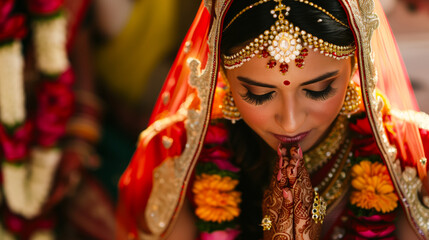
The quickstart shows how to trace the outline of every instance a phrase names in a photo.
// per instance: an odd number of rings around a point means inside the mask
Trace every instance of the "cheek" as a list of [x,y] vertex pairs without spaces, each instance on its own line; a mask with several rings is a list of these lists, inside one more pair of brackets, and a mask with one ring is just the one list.
[[322,126],[329,125],[334,121],[341,109],[343,104],[346,92],[347,86],[342,86],[338,88],[336,94],[328,99],[325,100],[318,103],[313,102],[309,105],[311,110],[310,111],[314,123],[322,125]]
[[261,126],[260,124],[267,120],[267,115],[269,111],[266,105],[256,105],[250,104],[244,100],[243,100],[241,96],[233,93],[233,97],[237,107],[240,113],[243,120],[250,126]]
[[245,101],[238,93],[233,90],[232,93],[234,100],[235,104],[239,111],[243,121],[245,121],[248,126],[258,133],[261,133],[267,124],[270,119],[275,119],[272,117],[274,109],[271,104],[267,104],[257,105],[251,104]]

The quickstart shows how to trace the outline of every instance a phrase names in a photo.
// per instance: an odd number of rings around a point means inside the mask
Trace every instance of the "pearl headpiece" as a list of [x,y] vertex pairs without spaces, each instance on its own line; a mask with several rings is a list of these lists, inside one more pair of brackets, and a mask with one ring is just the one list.
[[[241,15],[245,12],[259,5],[270,1],[274,1],[278,3],[275,8],[271,10],[271,13],[276,20],[275,24],[270,27],[270,29],[265,31],[243,48],[236,53],[231,55],[222,55],[224,65],[226,69],[231,69],[239,67],[244,63],[255,56],[264,57],[264,58],[271,57],[266,66],[273,69],[279,63],[281,72],[285,74],[288,70],[288,63],[295,61],[296,66],[300,68],[304,68],[304,57],[308,55],[308,49],[312,49],[330,57],[337,59],[344,59],[353,55],[355,50],[355,45],[345,46],[341,46],[329,43],[299,28],[285,18],[288,15],[291,8],[282,3],[282,0],[260,0],[239,12],[229,23],[224,30],[228,29],[233,22]],[[348,26],[336,18],[326,10],[315,4],[306,0],[294,0],[311,6],[321,11],[340,24],[347,27]]]

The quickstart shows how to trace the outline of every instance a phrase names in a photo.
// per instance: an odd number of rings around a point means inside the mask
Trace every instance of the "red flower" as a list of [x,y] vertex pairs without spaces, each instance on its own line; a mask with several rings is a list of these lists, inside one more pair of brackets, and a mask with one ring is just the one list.
[[38,94],[39,108],[39,112],[46,113],[44,112],[50,113],[54,113],[60,118],[66,118],[70,117],[73,111],[72,106],[73,108],[74,97],[72,91],[70,87],[58,81],[56,82],[45,81],[41,86]]
[[39,132],[38,143],[44,146],[52,146],[65,132],[65,126],[74,109],[74,97],[70,87],[60,81],[54,82],[44,81],[38,94],[39,106],[36,121],[36,125]]
[[2,25],[5,20],[9,15],[13,8],[14,2],[14,0],[0,0],[0,25]]
[[25,20],[24,15],[20,14],[18,16],[18,14],[11,17],[4,19],[4,21],[0,22],[0,41],[10,40],[15,39],[21,39],[26,36],[27,30],[25,26]]
[[9,161],[14,162],[24,159],[28,155],[29,145],[31,139],[33,128],[33,124],[28,120],[26,123],[15,130],[12,136],[6,131],[2,125],[0,125],[0,140],[5,158]]
[[207,144],[214,144],[218,145],[222,144],[227,141],[228,136],[228,132],[223,124],[219,124],[217,125],[210,125],[207,131],[207,132],[204,143]]
[[355,147],[355,156],[358,157],[364,157],[372,155],[376,155],[380,154],[380,152],[377,145],[369,122],[367,117],[360,119],[356,119],[356,123],[351,123],[349,124],[350,130],[358,134],[359,137],[353,139],[353,144]]
[[203,162],[213,162],[220,170],[224,170],[234,172],[239,172],[240,169],[234,166],[230,161],[231,156],[232,156],[231,152],[227,149],[223,147],[219,146],[215,146],[217,147],[207,148],[209,149],[203,149],[200,155],[200,161]]
[[30,12],[31,12],[38,15],[48,15],[52,14],[56,12],[60,9],[64,2],[64,0],[28,0],[28,5]]
[[38,130],[37,142],[41,145],[47,147],[52,146],[56,143],[58,139],[64,135],[66,130],[66,121],[58,117],[55,113],[51,113],[47,112],[48,113],[40,114],[36,120],[36,123]]
[[48,216],[38,217],[34,219],[28,220],[11,212],[9,209],[6,209],[3,214],[4,225],[10,232],[14,234],[20,239],[28,239],[28,236],[32,235],[34,232],[42,230],[50,230],[54,228],[56,223],[54,216]]
[[68,68],[65,72],[60,75],[57,81],[60,83],[64,84],[71,87],[74,82],[75,78],[74,72],[73,72],[71,68]]

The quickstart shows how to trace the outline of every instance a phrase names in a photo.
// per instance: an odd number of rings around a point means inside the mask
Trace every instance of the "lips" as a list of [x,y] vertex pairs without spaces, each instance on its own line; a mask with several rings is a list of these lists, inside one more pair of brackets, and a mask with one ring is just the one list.
[[297,135],[293,136],[280,135],[274,134],[274,135],[277,139],[283,143],[293,143],[302,141],[308,134],[311,131],[306,131],[308,132],[301,133]]

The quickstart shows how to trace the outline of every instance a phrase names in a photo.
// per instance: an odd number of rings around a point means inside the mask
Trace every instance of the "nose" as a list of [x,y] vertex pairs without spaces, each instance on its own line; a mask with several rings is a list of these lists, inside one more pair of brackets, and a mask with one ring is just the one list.
[[301,106],[299,104],[292,96],[288,98],[282,98],[282,104],[280,104],[275,116],[277,122],[281,127],[284,130],[285,134],[292,135],[299,133],[298,131],[301,130],[301,127],[304,122],[306,114],[305,109]]

